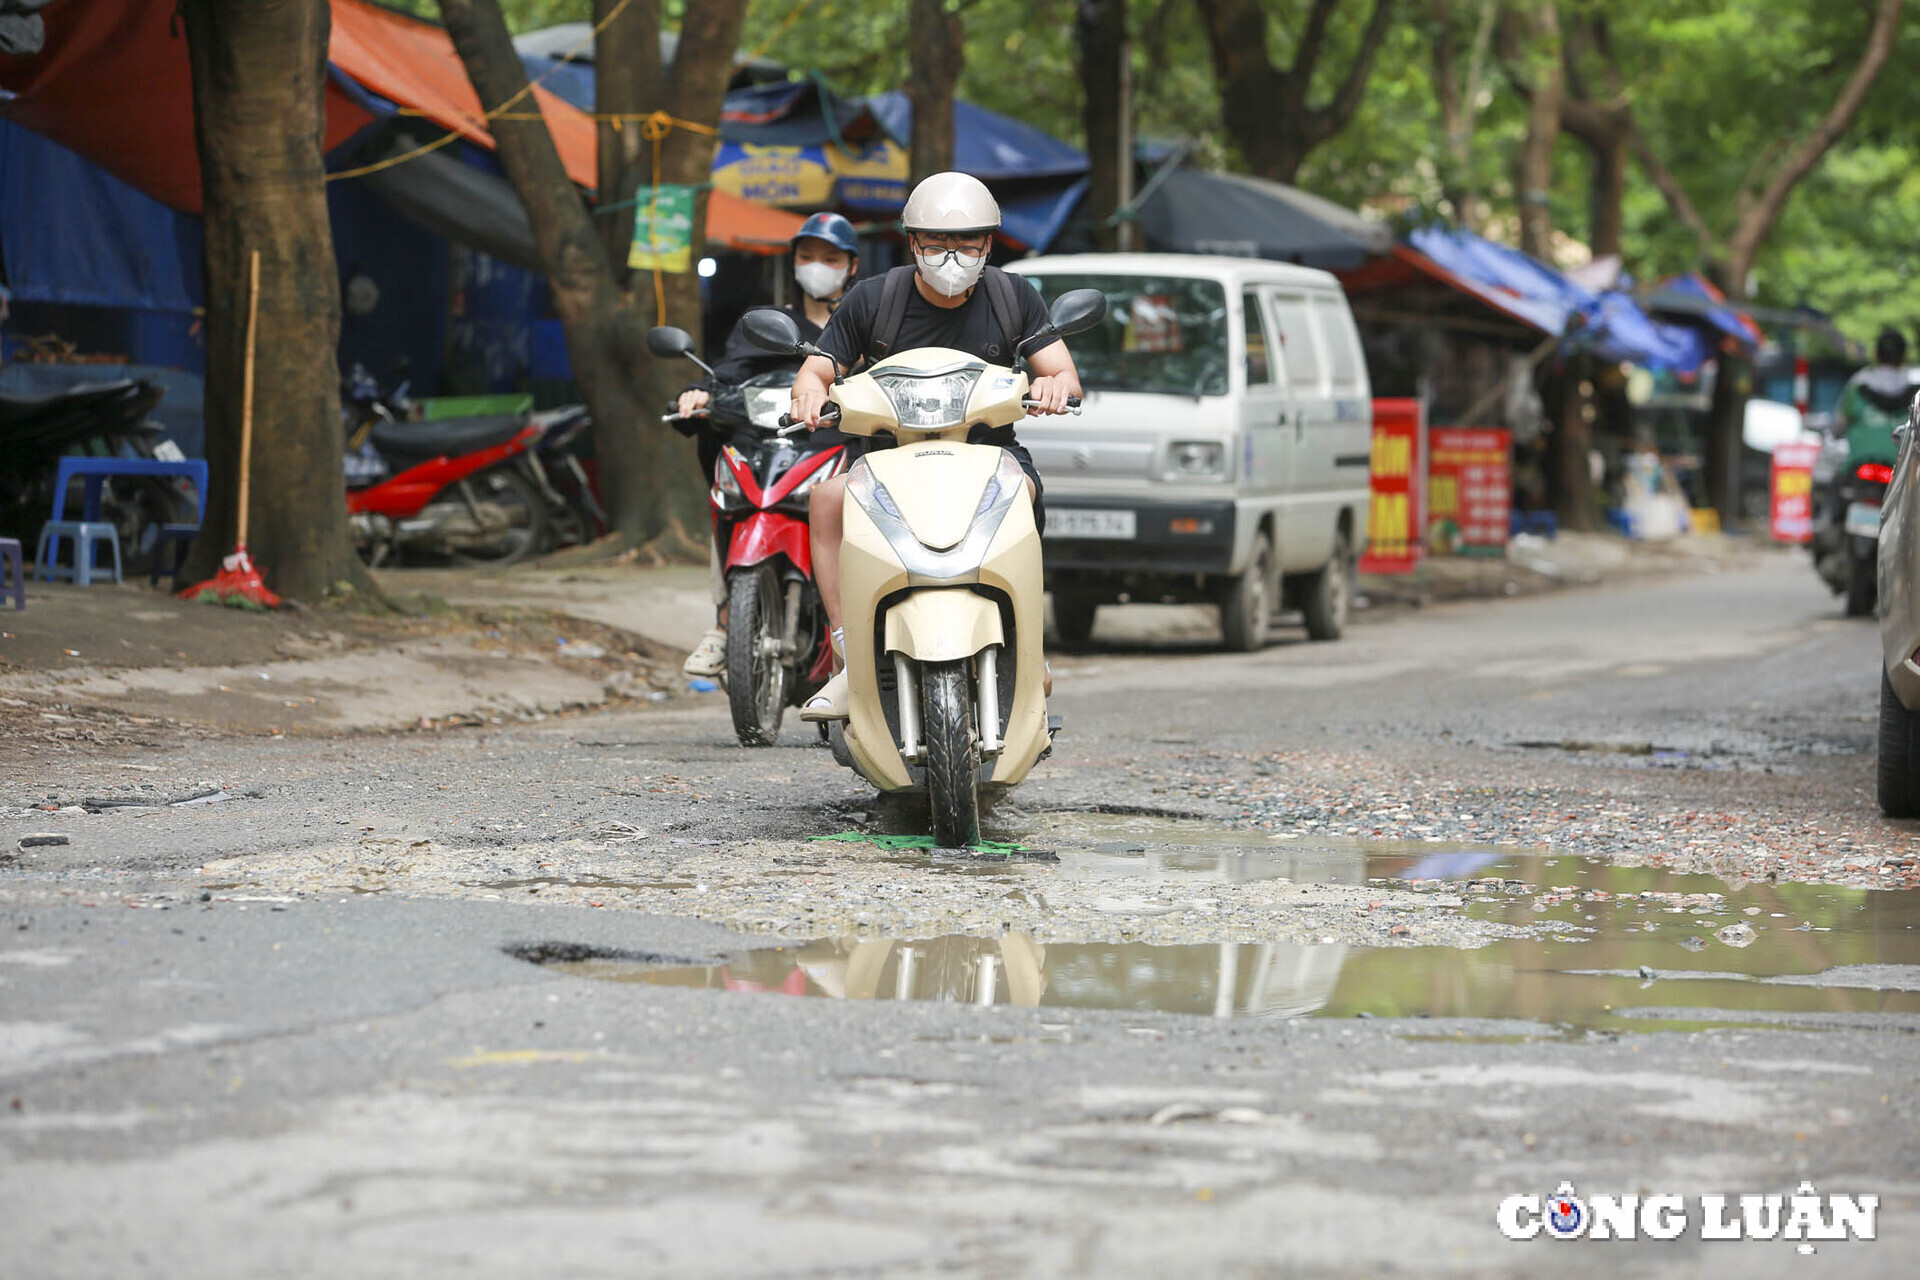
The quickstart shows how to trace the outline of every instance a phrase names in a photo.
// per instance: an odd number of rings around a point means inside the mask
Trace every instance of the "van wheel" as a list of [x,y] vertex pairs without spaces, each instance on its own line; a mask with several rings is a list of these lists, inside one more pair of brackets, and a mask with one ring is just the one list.
[[1053,608],[1056,630],[1063,645],[1079,649],[1087,644],[1093,629],[1099,604],[1091,594],[1079,591],[1055,589],[1052,593]]
[[1339,640],[1347,623],[1352,595],[1352,554],[1347,534],[1339,532],[1329,562],[1305,583],[1302,593],[1302,606],[1307,633],[1313,641]]
[[1888,818],[1909,818],[1920,812],[1920,745],[1920,716],[1908,710],[1899,700],[1883,667],[1882,673],[1878,736],[1877,797],[1880,809]]
[[1267,534],[1261,532],[1256,537],[1246,570],[1231,581],[1221,607],[1224,647],[1231,652],[1254,652],[1264,645],[1273,608],[1272,584],[1274,559],[1271,540]]

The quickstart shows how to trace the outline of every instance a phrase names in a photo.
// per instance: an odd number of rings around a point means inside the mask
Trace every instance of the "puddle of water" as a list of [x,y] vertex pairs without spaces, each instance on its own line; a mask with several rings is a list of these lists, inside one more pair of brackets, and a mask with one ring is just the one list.
[[1355,844],[1351,849],[1160,851],[1131,856],[1088,854],[1048,868],[1024,867],[1022,882],[1044,890],[1046,875],[1072,875],[1094,861],[1177,875],[1289,874],[1320,858],[1360,879],[1443,880],[1473,917],[1527,927],[1532,936],[1499,940],[1477,949],[1285,944],[1171,945],[1040,942],[1018,932],[997,938],[825,939],[797,946],[742,951],[717,964],[664,967],[602,957],[552,965],[562,971],[600,980],[848,999],[917,999],[968,1003],[1163,1011],[1215,1017],[1472,1017],[1535,1020],[1570,1033],[1736,1026],[1705,1011],[1785,1014],[1920,1013],[1920,891],[1874,891],[1815,885],[1729,886],[1713,878],[1618,866],[1571,857]]

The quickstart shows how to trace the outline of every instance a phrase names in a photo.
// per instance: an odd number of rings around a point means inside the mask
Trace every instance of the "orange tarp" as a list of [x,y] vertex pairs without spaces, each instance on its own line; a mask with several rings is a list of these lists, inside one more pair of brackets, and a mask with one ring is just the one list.
[[[152,0],[90,0],[49,5],[43,12],[47,39],[40,55],[0,59],[0,85],[18,96],[0,106],[0,114],[75,151],[148,195],[187,213],[201,212],[200,174],[194,140],[191,80],[185,38],[173,28],[174,6]],[[331,62],[335,74],[490,149],[494,145],[459,57],[444,29],[361,0],[332,0]],[[761,252],[782,250],[803,220],[800,216],[714,192],[709,203],[707,235],[711,242]],[[514,109],[529,109],[537,102],[570,178],[591,192],[596,179],[596,127],[589,116],[538,87]],[[375,118],[331,82],[325,90],[327,149],[340,145]]]

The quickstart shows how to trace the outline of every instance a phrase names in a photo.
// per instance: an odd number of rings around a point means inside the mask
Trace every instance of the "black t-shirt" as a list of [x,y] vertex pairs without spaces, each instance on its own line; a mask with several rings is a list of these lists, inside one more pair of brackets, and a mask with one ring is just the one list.
[[[1013,281],[1021,333],[1012,337],[1002,334],[984,284],[977,284],[961,307],[939,308],[926,300],[916,286],[909,289],[908,300],[892,350],[896,353],[927,346],[953,348],[997,365],[1012,365],[1014,357],[1010,341],[1027,357],[1059,340],[1059,335],[1050,331],[1048,311],[1037,289],[1017,275]],[[886,276],[882,274],[862,281],[848,292],[815,344],[846,368],[859,364],[869,345]]]

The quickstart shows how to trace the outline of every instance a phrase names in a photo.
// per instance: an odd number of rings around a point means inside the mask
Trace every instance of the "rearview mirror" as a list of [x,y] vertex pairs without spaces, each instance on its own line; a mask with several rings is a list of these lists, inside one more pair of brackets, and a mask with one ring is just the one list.
[[1102,291],[1090,288],[1068,290],[1055,300],[1050,309],[1050,319],[1053,328],[1064,336],[1084,331],[1096,325],[1105,315],[1108,301]]
[[665,359],[688,355],[694,350],[694,341],[691,335],[683,329],[671,326],[661,326],[650,329],[646,336],[646,347],[650,354],[658,358]]
[[747,312],[741,322],[747,340],[757,348],[773,353],[792,355],[805,354],[808,349],[793,318],[785,312],[768,307]]

